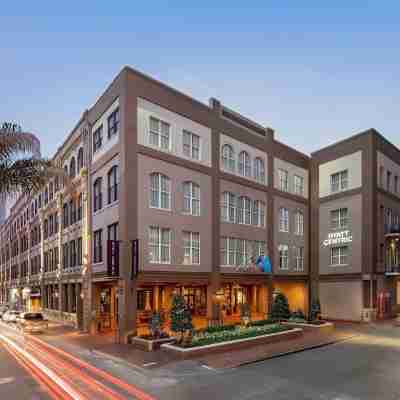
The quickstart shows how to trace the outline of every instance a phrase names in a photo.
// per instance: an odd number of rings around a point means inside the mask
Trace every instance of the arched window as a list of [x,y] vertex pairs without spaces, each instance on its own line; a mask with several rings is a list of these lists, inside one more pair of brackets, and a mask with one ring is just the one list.
[[289,211],[287,208],[281,207],[279,211],[279,231],[284,232],[289,232]]
[[76,174],[76,166],[75,157],[72,157],[70,161],[70,169],[69,174],[70,172],[70,177],[71,179],[75,178]]
[[265,227],[265,204],[264,202],[259,200],[255,200],[253,203],[252,216],[253,214],[252,220],[252,224],[256,226],[263,227]]
[[183,209],[184,213],[196,216],[200,216],[200,186],[193,182],[184,182],[183,185],[184,205]]
[[223,192],[221,198],[221,218],[223,222],[228,222],[235,223],[236,217],[236,198],[234,194],[230,192]]
[[95,180],[93,188],[94,190],[94,213],[102,208],[102,179],[103,178],[99,177]]
[[249,154],[245,151],[241,151],[239,154],[239,158],[238,163],[239,174],[246,177],[250,177],[251,175],[251,163]]
[[252,204],[251,199],[245,196],[243,196],[238,198],[238,210],[237,222],[240,224],[245,224],[250,225],[251,223],[251,206]]
[[55,193],[58,192],[59,188],[59,177],[57,176],[56,175],[55,180],[54,189]]
[[258,157],[254,159],[254,176],[255,180],[261,183],[265,183],[265,168],[264,161],[260,158]]
[[78,172],[83,168],[84,160],[83,148],[81,147],[80,149],[79,147],[77,160],[78,164]]
[[154,173],[150,175],[150,186],[151,190],[150,199],[150,206],[155,208],[166,209],[171,209],[171,185],[169,177],[160,173]]
[[109,171],[107,176],[108,180],[108,204],[109,204],[118,200],[118,166],[114,165]]
[[63,187],[65,186],[66,182],[66,178],[68,175],[68,167],[66,164],[64,167],[64,174],[65,176],[63,180]]
[[224,169],[234,172],[235,170],[235,162],[234,151],[231,145],[227,144],[225,144],[222,148],[222,161]]

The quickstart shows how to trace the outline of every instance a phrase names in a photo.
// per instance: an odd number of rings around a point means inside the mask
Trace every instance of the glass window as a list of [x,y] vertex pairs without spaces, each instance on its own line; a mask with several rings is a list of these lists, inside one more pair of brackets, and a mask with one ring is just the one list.
[[118,200],[118,166],[115,165],[109,170],[108,175],[108,204],[110,204]]
[[295,251],[296,253],[296,259],[295,270],[298,271],[303,271],[304,269],[304,247],[296,247]]
[[151,189],[150,200],[150,206],[156,208],[165,209],[170,210],[171,206],[171,186],[170,179],[165,175],[158,173],[154,173],[150,175],[150,185]]
[[101,229],[94,232],[94,247],[93,262],[95,263],[99,263],[103,261],[103,257],[102,240],[102,229]]
[[184,182],[183,185],[184,204],[183,211],[185,214],[189,214],[195,216],[200,216],[200,186],[193,182]]
[[278,247],[279,251],[279,268],[283,270],[288,270],[289,268],[289,250],[288,245],[281,245]]
[[339,191],[340,190],[346,190],[348,187],[348,170],[345,170],[331,175],[331,192],[334,193]]
[[301,211],[297,211],[295,215],[295,234],[303,236],[304,234],[304,216],[302,212]]
[[70,161],[70,166],[69,171],[70,177],[71,179],[75,178],[76,174],[76,166],[75,157],[72,157]]
[[197,232],[192,232],[184,231],[183,234],[184,259],[184,264],[200,264],[200,234]]
[[332,210],[331,213],[331,228],[334,229],[340,229],[347,228],[348,226],[348,209],[346,208],[339,208],[341,209]]
[[252,224],[256,226],[265,227],[265,203],[261,201],[257,200],[253,202],[253,206],[252,213],[253,215],[252,220]]
[[289,210],[286,208],[281,207],[279,213],[279,230],[282,232],[289,232]]
[[103,125],[102,125],[94,132],[93,137],[93,153],[97,152],[102,146],[103,129]]
[[195,160],[199,160],[200,158],[200,137],[197,135],[191,132],[184,130],[183,131],[183,153],[186,157],[191,158]]
[[238,198],[237,220],[237,223],[242,224],[250,225],[251,221],[252,211],[251,212],[252,203],[251,199],[245,196],[243,196]]
[[110,138],[118,133],[119,123],[119,108],[116,109],[116,110],[112,112],[108,118],[108,137],[110,140]]
[[239,157],[238,164],[239,174],[246,177],[250,177],[251,175],[251,162],[249,154],[245,151],[243,151],[239,153]]
[[279,189],[286,192],[289,191],[289,182],[288,171],[281,169],[278,170],[279,182]]
[[225,144],[222,149],[222,158],[223,168],[226,170],[233,172],[235,171],[235,161],[234,152],[232,146]]
[[83,147],[79,148],[78,155],[78,171],[79,171],[83,168],[84,160],[83,148],[81,148]]
[[94,184],[94,213],[102,208],[102,178],[100,177],[98,178],[97,178]]
[[151,227],[149,229],[149,263],[171,263],[171,231],[169,228]]
[[157,147],[163,150],[170,150],[170,126],[169,124],[154,117],[150,117],[150,124],[149,141],[150,145]]
[[304,196],[304,178],[297,175],[294,175],[294,193],[300,195],[300,196]]
[[332,247],[331,250],[331,266],[334,266],[347,265],[348,259],[347,261],[348,255],[348,246],[342,246],[338,247]]
[[254,161],[254,176],[255,180],[261,183],[265,183],[265,166],[264,162],[261,158],[257,157]]
[[114,224],[109,225],[107,229],[107,239],[110,240],[114,240],[114,241],[118,240],[118,223],[114,223]]
[[221,205],[221,218],[223,222],[228,222],[235,223],[236,219],[236,198],[234,194],[230,192],[225,192],[222,194]]

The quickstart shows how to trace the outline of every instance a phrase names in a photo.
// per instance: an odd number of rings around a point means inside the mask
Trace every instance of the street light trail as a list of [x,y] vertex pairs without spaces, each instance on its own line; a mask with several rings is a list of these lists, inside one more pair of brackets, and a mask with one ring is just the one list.
[[106,372],[82,360],[75,357],[68,353],[37,338],[33,336],[28,336],[31,340],[36,342],[37,344],[61,355],[80,366],[80,367],[90,371],[97,376],[102,378],[116,386],[122,389],[133,396],[139,400],[156,400],[154,397],[144,392],[138,388],[121,380]]
[[30,374],[50,396],[52,398],[55,400],[71,400],[70,396],[69,396],[53,383],[48,377],[38,370],[36,369],[25,360],[17,353],[11,348],[7,345],[3,343],[3,346],[10,355],[14,358],[16,362]]
[[97,380],[94,379],[78,368],[66,362],[59,357],[58,358],[48,351],[31,342],[28,345],[31,352],[38,358],[52,366],[56,371],[63,371],[63,379],[73,388],[83,394],[82,392],[86,392],[87,398],[90,399],[93,394],[96,393],[96,400],[101,398],[113,400],[126,400],[126,397],[122,396],[113,390],[109,388]]

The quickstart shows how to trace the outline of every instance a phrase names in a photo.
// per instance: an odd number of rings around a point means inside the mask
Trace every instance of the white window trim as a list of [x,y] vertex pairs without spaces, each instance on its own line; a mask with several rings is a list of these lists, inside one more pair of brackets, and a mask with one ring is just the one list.
[[[157,173],[156,171],[156,173],[152,173],[149,175],[150,181],[150,189],[149,204],[149,208],[171,212],[172,210],[172,194],[171,185],[172,187],[171,179],[166,175],[162,173]],[[163,176],[167,178],[169,182],[169,190],[168,194],[169,200],[169,208],[165,208],[161,207],[161,197],[162,199],[161,192],[162,194],[161,185],[161,180]],[[158,175],[158,202],[159,206],[155,206],[151,204],[152,196],[152,192],[151,179],[153,175],[154,174]]]
[[[148,230],[148,248],[149,254],[148,256],[149,260],[148,260],[150,264],[159,264],[170,265],[171,263],[171,252],[172,242],[171,244],[172,231],[170,228],[166,228],[157,226],[150,226]],[[155,261],[150,259],[150,248],[155,244],[152,244],[150,240],[151,238],[151,229],[157,229],[158,231],[158,238],[157,243],[159,259]],[[163,247],[162,242],[162,230],[168,230],[169,232],[169,238],[168,255],[169,261],[161,261],[161,251]]]
[[[279,259],[278,266],[279,264],[279,269],[282,270],[286,271],[290,269],[289,266],[289,246],[285,244],[281,245],[278,246],[278,255]],[[286,261],[286,265],[284,266],[281,265],[281,249],[282,251],[284,250],[286,254],[286,258],[285,256]]]
[[[183,209],[183,214],[186,215],[197,216],[201,216],[201,192],[200,185],[192,181],[185,181],[183,184],[183,198],[184,202],[183,202],[185,205],[185,198],[189,199],[190,209],[188,210]],[[193,186],[197,186],[199,193],[199,197],[198,199],[199,203],[198,210],[198,214],[194,214],[193,209],[193,200],[197,200],[193,195]],[[190,193],[189,197],[185,196],[185,191],[184,186],[189,183],[189,193]]]
[[[279,210],[279,232],[283,232],[288,233],[290,230],[290,216],[289,209],[285,208],[286,207],[281,207]],[[282,218],[282,212],[287,213],[287,219],[286,218]],[[281,221],[285,221],[287,220],[287,224],[285,223],[282,224]]]
[[[166,152],[171,152],[172,150],[172,125],[168,122],[160,118],[153,115],[149,116],[148,136],[147,138],[149,146],[158,150]],[[167,124],[169,128],[168,133],[169,131],[168,140],[168,147],[167,149],[163,147],[162,148],[161,142],[162,143],[161,123],[163,123]],[[157,132],[151,130],[151,119],[157,120],[159,123],[160,130]],[[156,144],[151,143],[150,137],[152,132],[156,134],[157,134],[158,140],[157,146]]]
[[[304,236],[304,214],[302,211],[298,210],[295,214],[295,234],[299,236]],[[301,220],[301,224],[300,222]],[[300,228],[301,226],[301,230]]]
[[[335,246],[337,247],[332,247],[330,251],[330,266],[333,267],[338,267],[347,266],[349,265],[347,261],[347,263],[341,263],[341,259],[343,258],[343,254],[341,254],[341,249],[346,248],[347,250],[346,258],[350,257],[349,256],[348,252],[349,248],[348,246]],[[333,264],[332,260],[333,260],[332,253],[334,249],[339,249],[339,253],[338,257],[339,263],[337,264]]]
[[[186,129],[182,129],[182,156],[186,159],[191,160],[197,162],[202,162],[202,138],[201,136]],[[199,139],[199,158],[197,159],[193,157],[193,135],[197,136]],[[185,133],[189,134],[190,136],[190,154],[189,156],[184,153],[184,137]]]
[[[183,265],[200,265],[201,263],[201,242],[200,233],[198,232],[184,231],[182,232],[183,242]],[[190,263],[186,263],[185,260],[185,234],[189,234],[190,238],[189,241],[189,250],[190,256],[189,254],[190,259]],[[195,250],[193,236],[197,234],[199,238],[198,243],[199,244],[198,248],[199,256],[199,260],[198,262],[194,262],[194,248]]]

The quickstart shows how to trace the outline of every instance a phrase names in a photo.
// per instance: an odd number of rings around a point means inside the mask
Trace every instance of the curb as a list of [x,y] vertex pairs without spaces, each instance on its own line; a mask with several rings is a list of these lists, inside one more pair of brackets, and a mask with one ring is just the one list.
[[333,340],[305,347],[298,349],[285,352],[278,353],[267,357],[255,360],[243,362],[238,364],[237,366],[233,367],[219,368],[222,369],[227,369],[236,368],[253,364],[265,361],[290,355],[320,348],[339,343],[361,336],[361,334],[356,334],[340,339]]

